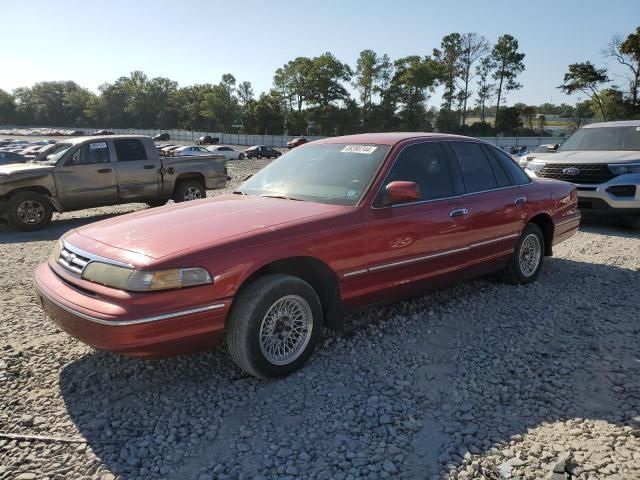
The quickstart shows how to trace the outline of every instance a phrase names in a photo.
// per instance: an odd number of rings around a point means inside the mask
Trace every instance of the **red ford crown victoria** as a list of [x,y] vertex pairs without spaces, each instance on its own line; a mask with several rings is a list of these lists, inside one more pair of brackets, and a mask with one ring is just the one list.
[[215,345],[225,335],[233,359],[245,371],[262,379],[286,375],[303,365],[318,342],[323,326],[339,327],[343,313],[420,294],[428,288],[503,268],[509,281],[522,284],[535,280],[553,246],[574,234],[579,226],[576,189],[566,182],[530,179],[508,155],[488,143],[465,137],[432,134],[397,133],[360,135],[325,139],[293,149],[246,181],[234,194],[143,211],[91,224],[68,232],[60,240],[48,262],[37,267],[35,280],[44,310],[62,329],[93,347],[136,356],[156,357],[190,352]]

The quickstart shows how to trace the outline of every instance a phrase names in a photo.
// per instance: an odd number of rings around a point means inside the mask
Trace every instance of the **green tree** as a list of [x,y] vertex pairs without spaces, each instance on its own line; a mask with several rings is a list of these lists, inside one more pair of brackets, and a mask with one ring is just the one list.
[[243,81],[245,82],[240,83],[237,89],[238,99],[241,107],[244,109],[249,101],[253,100],[254,96],[254,92],[251,83],[247,81]]
[[6,124],[10,124],[15,121],[15,116],[16,108],[14,96],[3,90],[0,89],[0,125]]
[[14,95],[16,102],[16,113],[20,121],[26,124],[53,126],[70,126],[87,122],[84,113],[92,96],[88,90],[84,89],[74,82],[70,81],[55,81],[53,82],[40,82],[29,88],[19,88],[15,90]]
[[408,130],[420,130],[425,124],[425,102],[442,76],[441,63],[430,57],[409,56],[395,60],[395,73],[390,86],[391,94],[394,102],[400,109],[400,126]]
[[462,117],[461,124],[465,126],[467,113],[467,102],[471,95],[470,88],[470,83],[474,78],[476,74],[474,67],[490,50],[489,42],[486,38],[476,33],[463,33],[460,38],[460,55],[458,61],[458,70],[460,73],[462,84],[460,95],[462,99]]
[[640,86],[640,27],[637,27],[635,33],[632,33],[623,39],[619,36],[614,36],[605,51],[605,55],[616,60],[620,64],[626,67],[629,71],[629,75],[626,77],[629,85],[628,99],[633,108],[640,106],[639,90]]
[[597,107],[604,120],[607,120],[604,104],[599,94],[599,89],[610,81],[604,68],[600,69],[596,68],[591,62],[585,62],[583,63],[576,63],[569,65],[569,70],[564,76],[563,84],[558,87],[566,94],[570,95],[578,91],[587,95]]
[[312,64],[312,59],[305,57],[298,57],[275,71],[273,82],[275,88],[287,102],[290,110],[296,108],[299,113],[309,96],[309,77]]
[[[523,60],[526,54],[518,52],[519,46],[518,41],[512,35],[505,34],[500,37],[491,52],[491,57],[494,68],[493,77],[497,84],[497,99],[496,110],[499,113],[503,93],[521,88],[521,86],[516,80],[517,76],[524,71],[525,67]],[[499,121],[500,115],[496,115],[495,129],[499,132]]]
[[520,112],[514,107],[507,107],[499,110],[496,118],[496,122],[498,122],[502,125],[501,130],[504,134],[509,135],[516,135],[523,125],[522,121],[520,117]]
[[522,115],[526,120],[528,124],[529,129],[533,129],[533,119],[536,113],[536,111],[535,107],[529,106],[525,106],[521,109],[517,104],[514,107],[521,110],[520,111]]
[[591,103],[588,99],[587,101],[581,102],[576,103],[574,111],[574,115],[573,119],[576,125],[576,128],[580,128],[583,124],[585,119],[590,119],[593,115],[591,108]]
[[363,50],[360,54],[356,65],[354,85],[360,94],[360,100],[362,104],[363,123],[366,125],[373,107],[373,97],[376,86],[380,79],[382,67],[382,60],[373,50]]
[[455,32],[443,37],[440,49],[433,49],[433,59],[441,65],[440,71],[442,76],[442,83],[444,87],[443,100],[442,107],[447,110],[451,110],[453,102],[456,96],[456,92],[457,88],[456,81],[460,73],[460,57],[462,53],[461,36],[459,33]]
[[495,90],[495,84],[490,83],[490,78],[494,67],[491,57],[484,57],[479,63],[476,69],[476,75],[478,76],[477,87],[478,87],[476,104],[480,109],[481,124],[485,124],[485,107],[489,100],[493,97]]

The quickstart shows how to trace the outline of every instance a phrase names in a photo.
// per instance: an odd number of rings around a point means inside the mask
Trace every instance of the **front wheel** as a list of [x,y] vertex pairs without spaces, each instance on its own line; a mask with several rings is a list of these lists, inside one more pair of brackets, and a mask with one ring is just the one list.
[[239,160],[243,160],[244,158],[244,154],[242,153],[240,153],[238,157]]
[[525,227],[518,241],[512,258],[505,270],[506,279],[509,283],[516,284],[526,284],[535,281],[539,274],[542,268],[545,248],[544,237],[540,228],[535,224],[529,222]]
[[8,208],[8,217],[11,224],[16,228],[23,231],[33,231],[45,228],[51,221],[53,210],[51,203],[45,195],[34,192],[25,191],[16,194],[10,198]]
[[235,300],[229,316],[227,342],[232,359],[245,372],[257,377],[267,379],[285,376],[300,368],[310,357],[320,337],[323,325],[322,308],[318,295],[308,283],[299,278],[282,274],[270,274],[255,280],[242,291]]
[[200,181],[193,179],[189,180],[184,180],[177,183],[174,192],[173,199],[176,203],[201,199],[206,196],[206,191],[204,185]]

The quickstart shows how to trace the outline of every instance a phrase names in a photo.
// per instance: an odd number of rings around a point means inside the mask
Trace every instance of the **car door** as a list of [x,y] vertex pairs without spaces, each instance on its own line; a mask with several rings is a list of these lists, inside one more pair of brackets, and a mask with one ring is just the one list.
[[479,263],[495,258],[504,257],[512,253],[526,217],[525,199],[521,194],[519,186],[515,184],[504,168],[493,156],[489,155],[481,143],[475,142],[452,141],[447,143],[453,152],[460,170],[465,191],[460,206],[463,210],[463,215],[467,221],[471,263]]
[[[458,270],[467,263],[467,227],[465,218],[454,213],[459,209],[459,196],[462,192],[462,184],[450,152],[437,142],[430,141],[408,145],[401,151],[382,184],[371,210],[365,211],[367,264],[366,274],[362,275],[363,287],[372,291],[397,287],[401,290],[415,282]],[[420,201],[390,205],[385,202],[385,187],[393,181],[414,181],[420,189]]]
[[121,203],[142,199],[149,199],[157,197],[160,185],[160,161],[155,155],[149,155],[142,141],[138,139],[115,139],[113,143],[116,154],[116,173],[118,184],[118,196]]
[[102,140],[100,141],[88,142],[73,150],[62,160],[63,164],[57,166],[54,170],[54,176],[57,189],[63,208],[70,210],[118,203],[117,181],[115,173],[115,167],[112,159],[114,155],[111,151],[112,147],[109,142]]

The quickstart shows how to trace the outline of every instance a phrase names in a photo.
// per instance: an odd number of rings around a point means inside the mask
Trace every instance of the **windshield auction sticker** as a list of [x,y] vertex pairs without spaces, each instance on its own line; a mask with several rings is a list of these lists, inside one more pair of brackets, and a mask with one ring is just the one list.
[[91,143],[90,146],[90,150],[101,149],[105,149],[107,148],[107,144],[104,142],[100,142],[102,143]]
[[374,152],[374,151],[378,148],[374,146],[360,145],[346,145],[341,151],[341,152],[348,153],[353,153],[370,154]]

